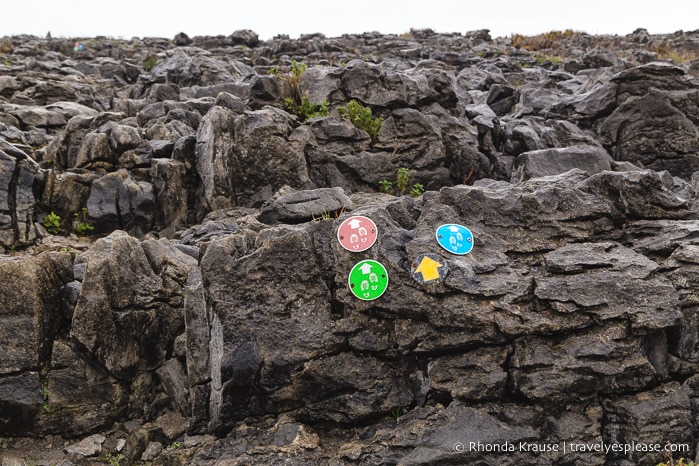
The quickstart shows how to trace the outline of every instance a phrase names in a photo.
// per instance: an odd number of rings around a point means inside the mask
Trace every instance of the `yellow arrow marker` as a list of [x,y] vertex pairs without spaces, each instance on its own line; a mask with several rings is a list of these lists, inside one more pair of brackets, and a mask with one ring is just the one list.
[[421,273],[424,281],[427,282],[435,280],[440,278],[440,274],[438,269],[443,266],[443,265],[427,256],[424,256],[422,260],[419,265],[415,270],[415,273]]

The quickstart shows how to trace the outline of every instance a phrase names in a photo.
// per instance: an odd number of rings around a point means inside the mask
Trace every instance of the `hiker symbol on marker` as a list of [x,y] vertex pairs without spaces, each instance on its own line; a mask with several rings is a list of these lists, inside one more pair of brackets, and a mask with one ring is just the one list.
[[362,216],[354,216],[344,220],[338,229],[337,236],[342,247],[351,252],[360,252],[369,249],[376,241],[378,234],[377,228],[374,222],[369,218]]
[[474,240],[473,235],[469,229],[461,225],[455,224],[446,224],[439,227],[436,232],[436,239],[441,247],[453,254],[460,255],[468,254],[473,248]]
[[386,291],[388,284],[388,274],[386,269],[381,263],[371,260],[365,260],[355,264],[349,275],[348,282],[349,287],[354,296],[362,300],[373,300],[378,298]]

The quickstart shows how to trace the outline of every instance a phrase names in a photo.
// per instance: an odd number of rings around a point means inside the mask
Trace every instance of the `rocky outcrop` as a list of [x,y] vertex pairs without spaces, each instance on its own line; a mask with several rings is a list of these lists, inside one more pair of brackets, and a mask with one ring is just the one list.
[[[133,40],[109,48],[101,38],[85,42],[83,53],[61,48],[62,40],[8,38],[8,63],[0,67],[0,244],[6,253],[0,260],[0,447],[4,462],[38,458],[21,445],[25,438],[52,436],[53,458],[152,461],[168,464],[492,464],[507,458],[513,464],[656,464],[668,458],[663,451],[623,450],[628,445],[674,445],[685,459],[697,455],[697,285],[697,82],[693,65],[618,57],[601,38],[572,33],[564,38],[571,54],[559,62],[520,38],[492,39],[485,30],[460,36],[413,30],[408,38],[370,34],[331,39],[318,35],[262,41],[250,30],[224,37]],[[313,102],[328,100],[328,116],[297,115],[284,109],[286,84],[268,68],[300,59],[317,65],[301,75],[300,86]],[[351,268],[365,258],[384,265],[389,287],[376,301],[357,300],[347,282]],[[353,214],[369,217],[377,226],[377,243],[361,253],[349,252],[339,243],[339,225]],[[436,241],[436,228],[453,222],[470,228],[474,249],[467,255],[448,254]],[[338,108],[354,98],[383,120],[375,135],[341,117]],[[415,259],[426,253],[441,255],[448,272],[437,285],[415,279]],[[638,56],[658,39],[639,31],[619,40]],[[697,44],[697,32],[670,37],[677,47]]]

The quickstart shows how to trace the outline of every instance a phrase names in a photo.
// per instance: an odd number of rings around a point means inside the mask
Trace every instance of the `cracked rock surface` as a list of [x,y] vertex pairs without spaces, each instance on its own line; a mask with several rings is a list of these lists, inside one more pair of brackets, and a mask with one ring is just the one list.
[[[137,40],[81,39],[85,49],[73,53],[70,40],[21,36],[0,38],[0,246],[0,456],[4,464],[323,465],[543,464],[654,465],[668,458],[664,452],[581,449],[563,451],[564,445],[674,444],[687,449],[674,457],[694,458],[699,437],[699,196],[699,62],[665,61],[658,44],[699,51],[698,31],[651,37],[642,29],[622,38],[573,33],[545,49],[476,31],[463,35],[414,30],[404,36],[354,35],[331,39],[318,34],[261,41],[253,31],[238,31],[229,36]],[[299,83],[313,102],[328,101],[331,113],[304,121],[284,108],[285,82],[267,71],[288,68],[293,60],[309,65]],[[373,302],[356,299],[348,287],[349,270],[364,258],[381,262],[390,277],[387,291]],[[359,254],[348,251],[337,241],[339,224],[355,214],[373,219],[378,231],[376,244]],[[450,255],[435,241],[436,228],[449,223],[464,225],[474,234],[472,253]],[[384,121],[376,138],[341,117],[337,107],[357,99]],[[411,264],[425,253],[441,254],[450,271],[438,285],[414,280]],[[415,197],[379,189],[402,168],[427,191]],[[57,227],[44,221],[51,212],[61,217]]]

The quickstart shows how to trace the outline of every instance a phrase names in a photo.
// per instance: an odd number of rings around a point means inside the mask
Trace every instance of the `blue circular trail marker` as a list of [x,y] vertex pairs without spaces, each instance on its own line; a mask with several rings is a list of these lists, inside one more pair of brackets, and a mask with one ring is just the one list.
[[474,243],[473,233],[467,228],[461,225],[455,224],[444,224],[437,228],[436,235],[437,241],[441,247],[452,254],[461,255],[465,255],[472,251]]

